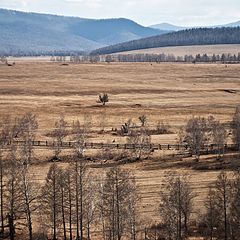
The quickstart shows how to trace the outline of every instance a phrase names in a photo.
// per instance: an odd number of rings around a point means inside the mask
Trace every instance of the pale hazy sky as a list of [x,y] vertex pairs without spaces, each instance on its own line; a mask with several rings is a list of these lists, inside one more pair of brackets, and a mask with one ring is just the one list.
[[48,13],[72,16],[77,16],[87,18],[112,18],[123,17],[132,19],[145,26],[157,23],[166,22],[172,23],[177,25],[190,26],[198,26],[222,24],[240,20],[240,0],[0,0],[0,8],[4,8],[35,12]]

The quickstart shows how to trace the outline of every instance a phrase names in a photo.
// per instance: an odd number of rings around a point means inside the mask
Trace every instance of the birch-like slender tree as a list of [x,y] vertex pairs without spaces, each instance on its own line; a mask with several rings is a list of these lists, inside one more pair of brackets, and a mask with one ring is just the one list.
[[234,114],[232,123],[233,133],[233,139],[234,143],[238,145],[238,150],[240,154],[240,106],[237,106]]
[[133,213],[133,205],[137,204],[133,200],[133,196],[138,194],[136,192],[135,179],[133,175],[130,171],[117,168],[113,168],[107,172],[106,178],[103,189],[102,195],[103,199],[101,208],[102,208],[103,213],[105,233],[107,239],[114,240],[120,240],[124,237],[131,238],[134,234],[134,229],[136,229],[136,224],[133,228],[133,224],[137,223],[129,219]]
[[53,138],[54,142],[53,146],[54,156],[54,160],[59,160],[59,156],[62,150],[62,145],[63,141],[67,134],[66,130],[67,126],[67,122],[65,121],[64,116],[60,116],[60,117],[55,123],[55,128],[53,132],[51,134]]
[[188,236],[188,232],[191,215],[193,211],[193,201],[196,196],[194,193],[189,180],[189,176],[180,174],[176,172],[166,172],[165,177],[164,186],[160,196],[160,208],[159,206],[161,221],[166,228],[167,235],[166,237],[171,240],[175,239],[178,240],[186,239]]
[[51,228],[52,232],[52,238],[53,240],[57,240],[58,228],[58,227],[61,223],[61,191],[59,183],[59,169],[55,163],[53,164],[52,164],[48,172],[45,185],[42,187],[41,200],[41,208],[43,212],[46,216],[49,222],[49,227]]

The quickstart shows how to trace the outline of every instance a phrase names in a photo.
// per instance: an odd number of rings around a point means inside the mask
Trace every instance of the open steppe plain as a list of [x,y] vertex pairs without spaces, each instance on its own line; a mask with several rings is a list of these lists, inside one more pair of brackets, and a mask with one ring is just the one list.
[[[62,113],[70,124],[75,119],[83,120],[85,114],[91,116],[93,132],[89,142],[124,142],[126,138],[110,135],[111,128],[119,128],[130,118],[137,122],[140,115],[145,114],[148,120],[147,124],[152,128],[156,126],[158,121],[162,120],[170,125],[173,134],[152,136],[152,141],[156,143],[172,143],[177,142],[179,128],[184,125],[191,116],[207,116],[212,115],[221,121],[228,123],[232,118],[235,108],[240,102],[240,65],[236,64],[231,65],[217,64],[151,64],[147,63],[75,64],[64,65],[60,63],[28,61],[19,61],[12,67],[0,65],[0,113],[1,119],[8,115],[14,118],[30,111],[37,114],[39,123],[37,139],[42,140],[49,140],[48,133],[54,126],[54,122]],[[208,184],[215,180],[219,171],[213,168],[217,162],[212,156],[203,156],[199,163],[195,163],[191,158],[181,161],[171,158],[172,151],[162,151],[148,159],[134,163],[122,165],[122,167],[132,169],[136,176],[138,187],[142,201],[141,213],[145,222],[153,223],[158,220],[159,216],[157,209],[164,171],[171,170],[186,172],[191,175],[191,179],[194,189],[198,194],[195,204],[195,212],[201,212]],[[36,150],[36,159],[32,167],[36,180],[43,181],[50,165],[49,160],[51,154],[46,150]],[[104,172],[111,164],[105,163],[101,164],[97,162],[88,164],[98,173]],[[108,93],[110,102],[103,106],[97,102],[99,93]],[[213,166],[212,170],[201,171],[191,167],[200,164]],[[100,125],[102,128],[102,119],[105,123],[105,134],[99,133]],[[222,164],[227,166],[234,160],[226,158]]]

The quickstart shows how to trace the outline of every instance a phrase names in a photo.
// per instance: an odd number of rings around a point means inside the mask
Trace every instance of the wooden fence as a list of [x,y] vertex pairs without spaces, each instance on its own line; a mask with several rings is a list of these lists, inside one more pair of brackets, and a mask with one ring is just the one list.
[[[106,143],[102,143],[86,142],[83,146],[84,149],[121,149],[132,150],[136,149],[153,150],[167,150],[186,151],[190,149],[190,147],[186,144],[134,144],[130,144]],[[47,148],[52,148],[55,146],[57,146],[63,149],[69,149],[74,148],[79,145],[75,142],[71,141],[65,142],[43,141],[31,141],[30,143],[32,147]],[[227,144],[223,145],[213,144],[208,144],[210,145],[205,145],[201,147],[201,151],[208,152],[216,151],[217,149],[226,150],[236,151],[240,150],[240,144]],[[15,141],[11,142],[5,142],[1,144],[7,147],[13,144],[20,146],[25,146],[23,145],[30,144],[25,141]]]

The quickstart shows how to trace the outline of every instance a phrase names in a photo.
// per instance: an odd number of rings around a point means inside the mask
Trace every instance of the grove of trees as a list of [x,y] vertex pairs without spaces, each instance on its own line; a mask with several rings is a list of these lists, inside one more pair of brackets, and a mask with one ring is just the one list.
[[[93,171],[85,157],[85,144],[89,136],[91,125],[91,117],[85,116],[83,124],[76,120],[70,126],[62,116],[56,121],[54,130],[51,135],[55,142],[51,149],[54,157],[49,164],[49,168],[45,179],[40,179],[32,170],[35,153],[31,142],[35,140],[38,127],[37,117],[32,113],[28,113],[23,116],[13,120],[9,117],[3,120],[0,135],[0,239],[19,239],[20,234],[29,240],[40,239],[62,239],[66,240],[99,239],[110,240],[133,239],[157,239],[180,240],[187,239],[191,236],[201,236],[205,239],[235,240],[240,238],[240,175],[239,171],[229,172],[223,171],[219,173],[217,179],[209,184],[208,191],[201,211],[197,214],[196,203],[199,193],[198,189],[192,185],[194,178],[184,172],[174,171],[166,171],[159,189],[159,200],[153,205],[160,218],[155,227],[155,233],[152,234],[153,227],[151,223],[146,222],[142,214],[142,196],[137,184],[138,179],[130,169],[116,164],[99,172]],[[199,117],[190,118],[180,133],[180,142],[188,144],[191,153],[198,161],[206,143],[213,143],[219,160],[224,153],[224,146],[227,140],[226,126],[211,116],[207,118]],[[137,127],[130,120],[124,127],[129,127],[127,137],[127,142],[141,145],[150,141],[150,137],[146,131],[147,116],[141,115],[139,119],[141,126]],[[61,147],[67,132],[75,142],[68,157],[72,159],[64,164],[56,162],[61,160]],[[230,125],[234,142],[239,145],[239,124],[240,120],[239,107],[237,107]],[[131,150],[130,158],[140,159],[143,154],[147,154],[143,148]],[[16,139],[21,140],[24,144],[18,145]],[[159,123],[162,128],[163,123]]]

